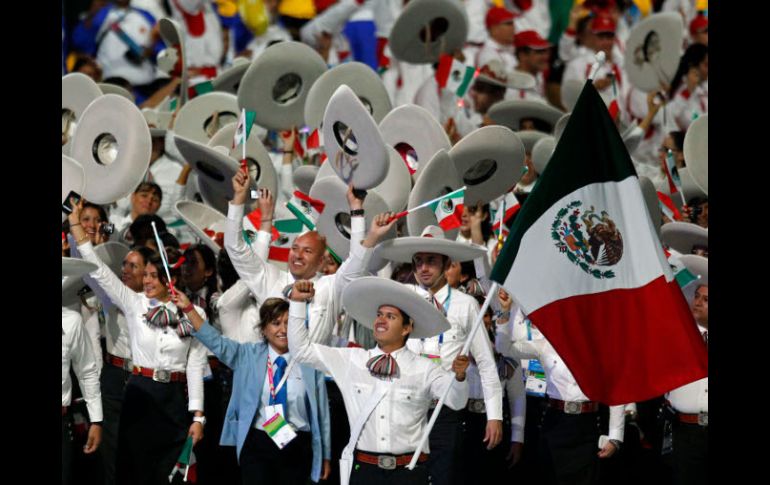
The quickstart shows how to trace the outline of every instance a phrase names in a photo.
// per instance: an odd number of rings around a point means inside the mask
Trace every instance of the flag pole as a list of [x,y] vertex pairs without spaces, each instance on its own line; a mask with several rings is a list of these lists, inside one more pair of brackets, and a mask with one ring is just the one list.
[[[413,470],[417,463],[419,457],[426,444],[432,429],[448,394],[456,380],[454,377],[454,373],[450,371],[453,377],[444,391],[432,415],[427,427],[424,432],[420,442],[410,462],[407,466],[408,469]],[[499,284],[494,281],[490,288],[486,298],[478,314],[471,330],[459,355],[467,355],[473,338],[477,330],[483,323],[483,318],[493,298],[497,294]]]
[[593,65],[588,77],[588,81],[589,80],[593,81],[599,69],[603,66],[606,61],[606,55],[603,51],[599,51],[595,56],[596,61]]
[[154,221],[151,221],[151,224],[158,249],[167,277],[170,290],[172,295],[176,296],[176,294],[171,277],[170,273],[169,268],[167,257],[165,253],[165,248],[160,238]]
[[460,188],[431,200],[430,200],[412,208],[398,213],[393,215],[388,221],[388,223],[392,222],[392,221],[403,217],[417,210],[428,206],[438,201],[453,195],[461,191],[465,190],[468,186],[464,186]]

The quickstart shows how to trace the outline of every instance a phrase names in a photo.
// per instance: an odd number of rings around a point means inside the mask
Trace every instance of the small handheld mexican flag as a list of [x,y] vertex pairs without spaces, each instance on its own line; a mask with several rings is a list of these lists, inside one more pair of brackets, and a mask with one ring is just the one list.
[[440,58],[438,67],[436,73],[436,79],[440,87],[454,92],[456,96],[463,97],[467,91],[477,72],[476,68],[464,64],[448,54],[444,54]]
[[325,205],[322,201],[312,198],[298,190],[296,190],[290,200],[286,203],[286,207],[309,228],[313,229],[320,216],[324,209]]
[[247,111],[243,108],[240,115],[234,136],[232,148],[244,143],[244,151],[245,149],[245,143],[250,133],[255,117],[256,113],[252,111]]
[[675,251],[664,248],[664,252],[670,265],[676,281],[680,288],[683,288],[692,282],[698,279],[694,274],[687,269],[680,259],[681,254]]
[[172,470],[168,478],[170,483],[172,482],[176,473],[183,474],[183,481],[188,482],[195,483],[197,480],[196,461],[197,462],[193,449],[192,437],[189,435],[180,454],[176,464]]
[[[295,218],[274,220],[271,229],[271,241],[268,254],[268,259],[274,261],[287,262],[290,250],[293,243],[294,239],[303,233],[304,227],[303,222]],[[244,229],[248,229],[255,233],[259,230],[261,223],[261,212],[257,209],[248,214],[244,223]],[[252,240],[244,234],[244,240],[251,246]]]
[[673,202],[669,196],[663,193],[658,191],[657,194],[659,201],[659,206],[661,210],[666,217],[672,221],[682,221],[682,215],[676,207]]
[[450,193],[443,197],[433,202],[429,206],[435,213],[439,226],[445,231],[457,228],[461,226],[461,221],[464,205],[464,188]]

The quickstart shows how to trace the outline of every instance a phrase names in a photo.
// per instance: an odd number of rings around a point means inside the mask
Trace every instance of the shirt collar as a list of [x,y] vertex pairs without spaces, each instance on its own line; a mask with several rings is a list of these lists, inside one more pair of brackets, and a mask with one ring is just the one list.
[[278,357],[283,357],[286,362],[289,363],[291,359],[290,351],[283,354],[278,354],[278,352],[274,350],[272,346],[268,342],[268,351],[269,357],[271,364],[275,363]]
[[[395,351],[391,352],[390,355],[398,362],[404,356],[409,352],[406,345],[404,346]],[[378,345],[371,350],[373,356],[381,355],[385,353]]]

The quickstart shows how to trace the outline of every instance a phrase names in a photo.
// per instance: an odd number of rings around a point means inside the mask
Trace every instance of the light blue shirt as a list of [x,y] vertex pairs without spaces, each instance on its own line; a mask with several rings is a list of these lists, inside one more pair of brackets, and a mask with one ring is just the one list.
[[[287,386],[288,422],[298,431],[310,432],[310,426],[309,421],[305,387],[300,366],[295,365],[291,370],[290,375],[286,382],[285,386]],[[255,427],[261,430],[263,423],[272,416],[265,416],[264,409],[269,404],[270,394],[270,387],[269,374],[266,370],[266,374],[260,400],[260,406],[257,411],[257,416],[255,422]],[[283,357],[288,365],[291,360],[291,354],[288,352],[283,354],[279,354],[274,350],[272,346],[268,345],[268,361],[272,368],[273,376],[278,372],[278,367],[275,362],[279,356]]]

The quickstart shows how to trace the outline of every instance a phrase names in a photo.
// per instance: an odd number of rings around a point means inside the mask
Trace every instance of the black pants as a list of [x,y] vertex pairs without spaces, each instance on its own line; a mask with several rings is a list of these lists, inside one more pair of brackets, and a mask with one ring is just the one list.
[[267,484],[294,485],[304,485],[308,482],[311,472],[313,455],[311,434],[307,432],[298,432],[296,437],[285,447],[281,451],[264,431],[252,428],[247,436],[241,453],[240,462],[242,481],[243,485],[263,485]]
[[524,432],[524,445],[521,458],[519,462],[511,471],[511,481],[522,484],[532,484],[541,483],[542,479],[539,474],[539,467],[538,446],[542,424],[547,403],[547,398],[538,396],[527,395],[526,418]]
[[500,444],[491,450],[487,450],[486,445],[483,441],[486,431],[487,415],[464,410],[463,414],[465,432],[464,441],[464,450],[461,456],[465,463],[473,465],[463,467],[463,483],[470,485],[476,485],[480,483],[492,483],[505,476],[507,471],[507,465],[505,459],[510,448],[510,422],[506,423],[504,418],[503,431],[503,438]]
[[72,470],[73,450],[73,438],[72,436],[70,419],[68,415],[62,415],[62,485],[66,485],[70,483]]
[[[460,483],[462,475],[462,466],[463,461],[462,452],[464,433],[462,411],[456,411],[444,406],[441,410],[429,436],[430,455],[427,465],[432,485],[454,485]],[[431,410],[428,415],[429,420],[434,410]]]
[[102,398],[103,419],[102,428],[102,440],[98,450],[102,459],[105,485],[114,485],[117,454],[119,421],[122,407],[124,388],[131,373],[105,362],[102,368],[100,379]]
[[338,462],[341,456],[342,451],[347,444],[350,438],[350,431],[348,418],[341,392],[335,382],[327,379],[326,384],[330,413],[331,455],[331,473],[326,481],[327,483],[337,485],[340,479]]
[[195,450],[198,461],[198,485],[235,485],[241,482],[235,447],[219,445],[226,411],[231,391],[232,371],[221,363],[213,372],[212,378],[204,382],[204,414],[207,419],[203,438]]
[[383,469],[376,465],[361,462],[355,460],[352,468],[350,480],[350,485],[426,485],[429,483],[428,474],[428,470],[425,464],[417,464],[413,470],[409,470],[404,466],[397,467],[396,469],[390,470]]
[[570,485],[595,484],[599,482],[599,473],[598,442],[600,434],[600,419],[598,413],[588,413],[575,415],[567,414],[549,407],[545,413],[538,446],[540,473],[545,483]]
[[676,420],[673,425],[673,448],[671,456],[673,465],[673,484],[678,485],[693,484],[708,485],[707,463],[708,459],[708,428],[696,424],[682,423]]
[[[132,375],[126,386],[120,420],[118,443],[118,458],[116,468],[117,482],[122,485],[169,485],[168,477],[174,467],[186,440],[191,422],[191,417],[187,409],[186,384],[181,382],[167,383],[160,383],[143,376]],[[177,473],[174,483],[181,483],[181,478]]]

